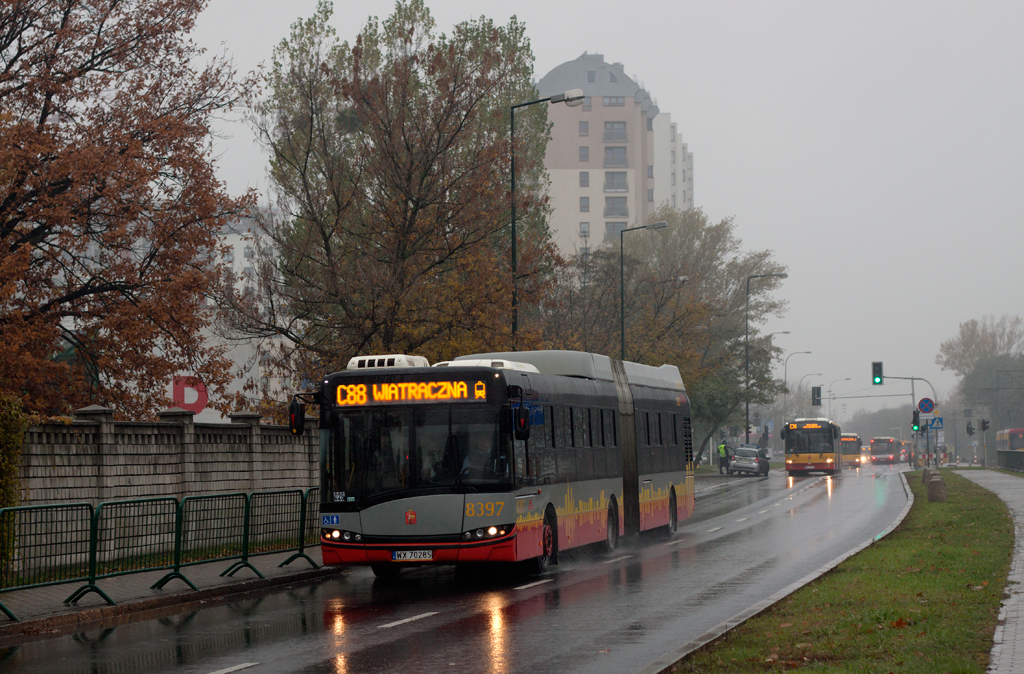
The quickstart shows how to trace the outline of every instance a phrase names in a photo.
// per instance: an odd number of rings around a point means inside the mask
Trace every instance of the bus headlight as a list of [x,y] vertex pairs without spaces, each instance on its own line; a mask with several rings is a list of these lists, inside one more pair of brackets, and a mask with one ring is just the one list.
[[512,532],[515,524],[507,524],[505,525],[491,525],[486,527],[464,532],[463,535],[464,540],[481,539],[486,539],[504,536]]

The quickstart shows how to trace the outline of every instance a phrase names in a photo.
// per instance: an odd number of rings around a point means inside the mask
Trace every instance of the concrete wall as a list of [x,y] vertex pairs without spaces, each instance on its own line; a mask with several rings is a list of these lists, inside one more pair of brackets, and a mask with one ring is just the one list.
[[318,485],[318,445],[315,421],[301,438],[292,436],[287,427],[261,425],[259,414],[245,413],[231,415],[231,424],[193,423],[193,413],[174,408],[159,413],[159,422],[114,422],[111,409],[93,406],[75,412],[75,421],[69,425],[57,424],[29,427],[22,455],[22,505],[103,501],[160,496],[184,496],[244,491],[308,488]]

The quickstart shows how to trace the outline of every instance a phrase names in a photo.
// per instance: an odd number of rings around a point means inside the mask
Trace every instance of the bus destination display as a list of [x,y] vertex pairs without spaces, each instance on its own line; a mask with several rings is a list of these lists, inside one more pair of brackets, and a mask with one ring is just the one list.
[[361,384],[339,384],[336,390],[336,405],[341,406],[354,406],[388,404],[417,403],[487,402],[486,384],[482,381],[471,382],[463,381],[438,381],[436,382],[408,382]]

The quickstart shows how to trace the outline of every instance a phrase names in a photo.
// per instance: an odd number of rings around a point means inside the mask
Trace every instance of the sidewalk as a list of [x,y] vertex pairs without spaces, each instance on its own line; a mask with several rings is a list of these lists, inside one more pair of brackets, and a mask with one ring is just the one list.
[[1024,478],[989,470],[964,470],[956,473],[995,493],[1008,507],[1014,520],[1015,540],[1013,556],[997,627],[994,636],[994,644],[990,654],[988,671],[1000,674],[1024,674],[1024,526]]
[[111,607],[96,593],[88,593],[74,605],[64,605],[64,600],[85,583],[78,582],[0,593],[0,601],[19,618],[18,622],[10,621],[0,612],[0,639],[17,635],[65,632],[87,622],[114,620],[128,621],[135,614],[188,603],[210,601],[224,596],[338,574],[338,568],[323,568],[319,545],[306,548],[307,553],[320,568],[314,570],[305,559],[297,559],[283,569],[277,566],[293,554],[295,550],[251,557],[250,561],[266,578],[261,580],[251,569],[243,568],[232,577],[219,576],[236,560],[224,560],[183,567],[181,571],[200,591],[193,591],[181,580],[173,580],[158,591],[149,587],[168,574],[168,570],[140,573],[97,580],[96,585],[105,591],[117,604]]

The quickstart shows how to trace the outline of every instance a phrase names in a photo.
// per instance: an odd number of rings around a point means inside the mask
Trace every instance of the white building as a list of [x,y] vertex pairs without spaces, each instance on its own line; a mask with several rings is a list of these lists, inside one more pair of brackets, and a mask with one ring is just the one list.
[[582,106],[550,105],[547,112],[553,125],[545,159],[551,182],[549,194],[552,209],[551,228],[553,239],[564,254],[585,253],[595,246],[616,241],[622,229],[646,222],[648,216],[663,203],[687,210],[693,206],[693,158],[669,114],[661,112],[656,103],[640,83],[625,74],[621,63],[606,64],[602,55],[585,53],[578,58],[559,65],[544,76],[537,85],[540,96],[545,97],[573,89],[582,89],[586,97]]

